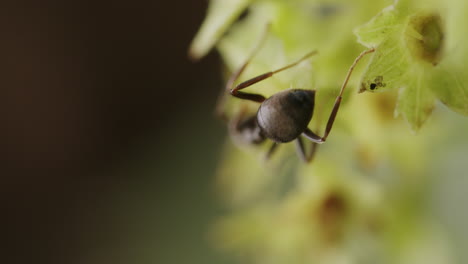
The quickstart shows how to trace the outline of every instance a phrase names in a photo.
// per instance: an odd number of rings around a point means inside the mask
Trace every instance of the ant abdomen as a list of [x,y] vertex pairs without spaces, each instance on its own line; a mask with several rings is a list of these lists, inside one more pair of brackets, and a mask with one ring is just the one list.
[[315,94],[315,90],[295,89],[290,89],[273,95],[263,102],[260,107],[257,114],[257,122],[262,131],[262,134],[274,141],[280,143],[290,142],[300,136],[307,128],[313,114]]

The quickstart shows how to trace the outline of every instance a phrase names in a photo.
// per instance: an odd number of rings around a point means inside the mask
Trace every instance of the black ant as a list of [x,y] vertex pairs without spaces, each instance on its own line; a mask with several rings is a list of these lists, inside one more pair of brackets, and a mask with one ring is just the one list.
[[[342,96],[351,74],[356,65],[363,56],[375,51],[373,48],[362,52],[355,60],[348,71],[340,92],[335,101],[333,108],[326,125],[324,136],[319,136],[309,129],[308,125],[312,117],[315,103],[315,90],[301,89],[289,89],[275,94],[267,98],[259,94],[242,92],[241,90],[270,77],[277,73],[293,67],[317,53],[316,51],[312,51],[293,63],[279,69],[259,75],[239,84],[233,89],[233,85],[245,69],[255,54],[259,49],[265,38],[266,33],[261,39],[258,45],[240,68],[231,76],[226,85],[226,90],[228,90],[232,96],[242,99],[257,102],[261,104],[256,114],[246,118],[244,110],[236,117],[232,121],[231,126],[231,130],[242,137],[246,141],[253,144],[258,144],[263,142],[267,138],[275,142],[267,153],[267,157],[271,156],[279,143],[285,143],[295,140],[299,156],[303,161],[308,162],[313,158],[317,145],[325,142],[331,130],[342,100]],[[313,142],[310,153],[307,156],[301,134]],[[220,113],[220,104],[218,104],[218,113]]]

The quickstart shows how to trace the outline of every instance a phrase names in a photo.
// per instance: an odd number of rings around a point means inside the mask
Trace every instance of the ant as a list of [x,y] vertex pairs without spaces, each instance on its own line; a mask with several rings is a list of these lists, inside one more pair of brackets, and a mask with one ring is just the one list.
[[[314,156],[317,144],[324,143],[329,135],[340,106],[344,90],[348,82],[352,72],[357,64],[364,55],[374,52],[374,48],[364,51],[355,59],[348,72],[339,94],[335,100],[333,108],[326,125],[324,136],[320,136],[311,131],[307,126],[312,118],[315,102],[315,90],[301,89],[290,89],[279,92],[267,98],[259,94],[243,92],[241,90],[283,71],[293,67],[317,53],[316,51],[309,52],[298,60],[288,65],[273,71],[262,74],[243,82],[233,88],[234,84],[243,72],[261,46],[265,39],[266,31],[259,43],[241,67],[231,75],[226,85],[226,89],[233,96],[244,100],[248,100],[260,103],[257,113],[246,118],[246,110],[243,108],[239,115],[235,117],[231,120],[230,130],[234,132],[244,140],[252,144],[259,144],[268,139],[275,141],[267,153],[267,158],[269,158],[276,148],[279,143],[287,143],[295,140],[298,154],[304,162],[310,162]],[[304,144],[302,140],[301,135],[313,142],[310,152],[306,154]],[[218,104],[217,112],[221,113],[220,106],[222,102]]]

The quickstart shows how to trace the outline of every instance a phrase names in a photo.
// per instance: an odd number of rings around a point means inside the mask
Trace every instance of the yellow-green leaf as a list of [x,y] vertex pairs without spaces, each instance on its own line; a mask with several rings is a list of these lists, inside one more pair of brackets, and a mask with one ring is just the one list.
[[468,79],[464,73],[462,67],[450,67],[445,65],[441,65],[428,77],[428,84],[430,88],[439,99],[443,103],[447,106],[454,111],[464,115],[468,115]]
[[190,58],[199,59],[205,56],[213,47],[226,30],[247,7],[250,4],[251,0],[211,0],[207,15],[199,31],[191,44],[189,51]]
[[411,78],[408,78],[406,82],[406,86],[401,89],[395,112],[396,115],[402,115],[408,123],[413,131],[418,131],[431,114],[435,104],[435,98],[429,86],[427,86],[426,77],[423,72],[419,72],[411,74]]
[[408,62],[405,49],[401,42],[401,38],[398,38],[398,34],[396,34],[379,45],[376,50],[369,65],[362,78],[360,92],[369,91],[384,91],[402,87],[406,72],[408,69]]
[[383,10],[376,16],[368,22],[360,27],[356,28],[354,32],[358,38],[358,42],[370,48],[375,46],[379,44],[386,39],[387,39],[391,32],[398,28],[399,25],[396,23],[398,18],[394,11],[394,6],[392,5]]

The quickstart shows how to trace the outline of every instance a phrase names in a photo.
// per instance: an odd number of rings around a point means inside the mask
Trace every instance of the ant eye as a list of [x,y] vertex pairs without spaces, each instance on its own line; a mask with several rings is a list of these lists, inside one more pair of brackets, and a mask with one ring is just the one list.
[[374,83],[373,82],[370,86],[371,91],[372,90],[376,90],[375,89],[377,85]]

